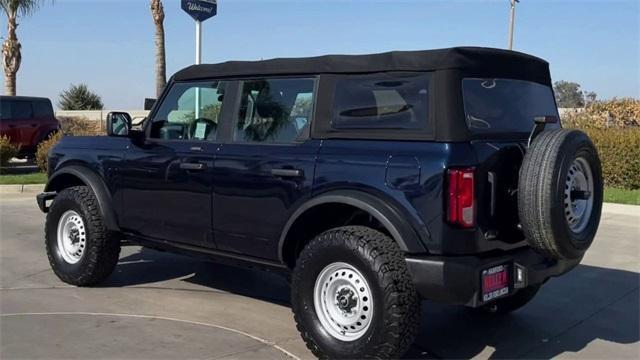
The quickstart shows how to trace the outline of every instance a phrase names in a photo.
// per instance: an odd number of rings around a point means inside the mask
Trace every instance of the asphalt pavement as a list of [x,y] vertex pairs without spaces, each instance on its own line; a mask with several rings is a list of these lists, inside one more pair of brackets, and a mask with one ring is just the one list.
[[[289,305],[290,288],[280,275],[253,270],[235,268],[132,246],[124,247],[115,273],[98,288],[74,288],[59,281],[51,271],[44,251],[43,234],[44,215],[39,212],[32,194],[0,194],[0,358],[163,359],[191,358],[236,359],[263,359],[312,358],[296,331]],[[550,280],[528,306],[510,316],[499,318],[474,313],[465,308],[424,301],[420,333],[407,358],[565,358],[640,359],[640,207],[606,205],[598,236],[581,265],[565,276]]]

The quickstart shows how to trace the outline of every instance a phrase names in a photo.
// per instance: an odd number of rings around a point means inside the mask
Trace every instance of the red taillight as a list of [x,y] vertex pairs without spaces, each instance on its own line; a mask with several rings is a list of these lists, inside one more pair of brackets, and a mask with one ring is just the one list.
[[448,170],[448,199],[447,220],[451,223],[462,227],[469,228],[475,226],[475,206],[474,183],[474,168],[465,168],[463,169],[452,169]]

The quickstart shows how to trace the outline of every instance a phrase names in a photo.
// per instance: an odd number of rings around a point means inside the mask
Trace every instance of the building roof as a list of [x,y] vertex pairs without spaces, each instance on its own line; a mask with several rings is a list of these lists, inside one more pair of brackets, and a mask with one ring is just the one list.
[[475,47],[456,47],[444,49],[415,51],[395,51],[377,54],[359,55],[330,55],[302,58],[280,58],[257,61],[232,61],[216,64],[207,64],[190,66],[176,73],[173,79],[179,81],[212,78],[237,77],[260,75],[295,75],[337,73],[367,73],[387,71],[429,71],[457,69],[469,74],[483,74],[498,77],[502,74],[511,78],[524,78],[543,83],[550,83],[549,64],[542,59],[523,53],[499,49]]

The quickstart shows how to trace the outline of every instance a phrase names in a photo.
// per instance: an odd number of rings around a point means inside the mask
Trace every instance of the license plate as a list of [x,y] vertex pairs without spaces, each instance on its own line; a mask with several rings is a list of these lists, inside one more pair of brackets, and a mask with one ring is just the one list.
[[489,301],[508,294],[509,292],[509,273],[507,265],[499,265],[483,270],[481,278],[482,284],[482,298],[483,302]]

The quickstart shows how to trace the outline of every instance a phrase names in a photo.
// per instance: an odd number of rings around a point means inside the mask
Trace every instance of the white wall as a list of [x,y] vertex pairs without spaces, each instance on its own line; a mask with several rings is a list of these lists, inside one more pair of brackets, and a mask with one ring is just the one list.
[[124,112],[129,113],[133,120],[134,125],[139,123],[143,118],[148,117],[149,111],[141,110],[93,110],[65,111],[62,110],[54,112],[56,117],[79,117],[94,121],[100,121],[104,127],[108,113],[113,111]]
[[89,120],[102,121],[106,120],[107,114],[112,111],[125,112],[129,113],[133,118],[142,117],[146,117],[149,113],[149,111],[141,110],[89,110],[85,111],[81,110],[79,111],[58,111],[54,114],[58,117],[83,117],[89,119]]

